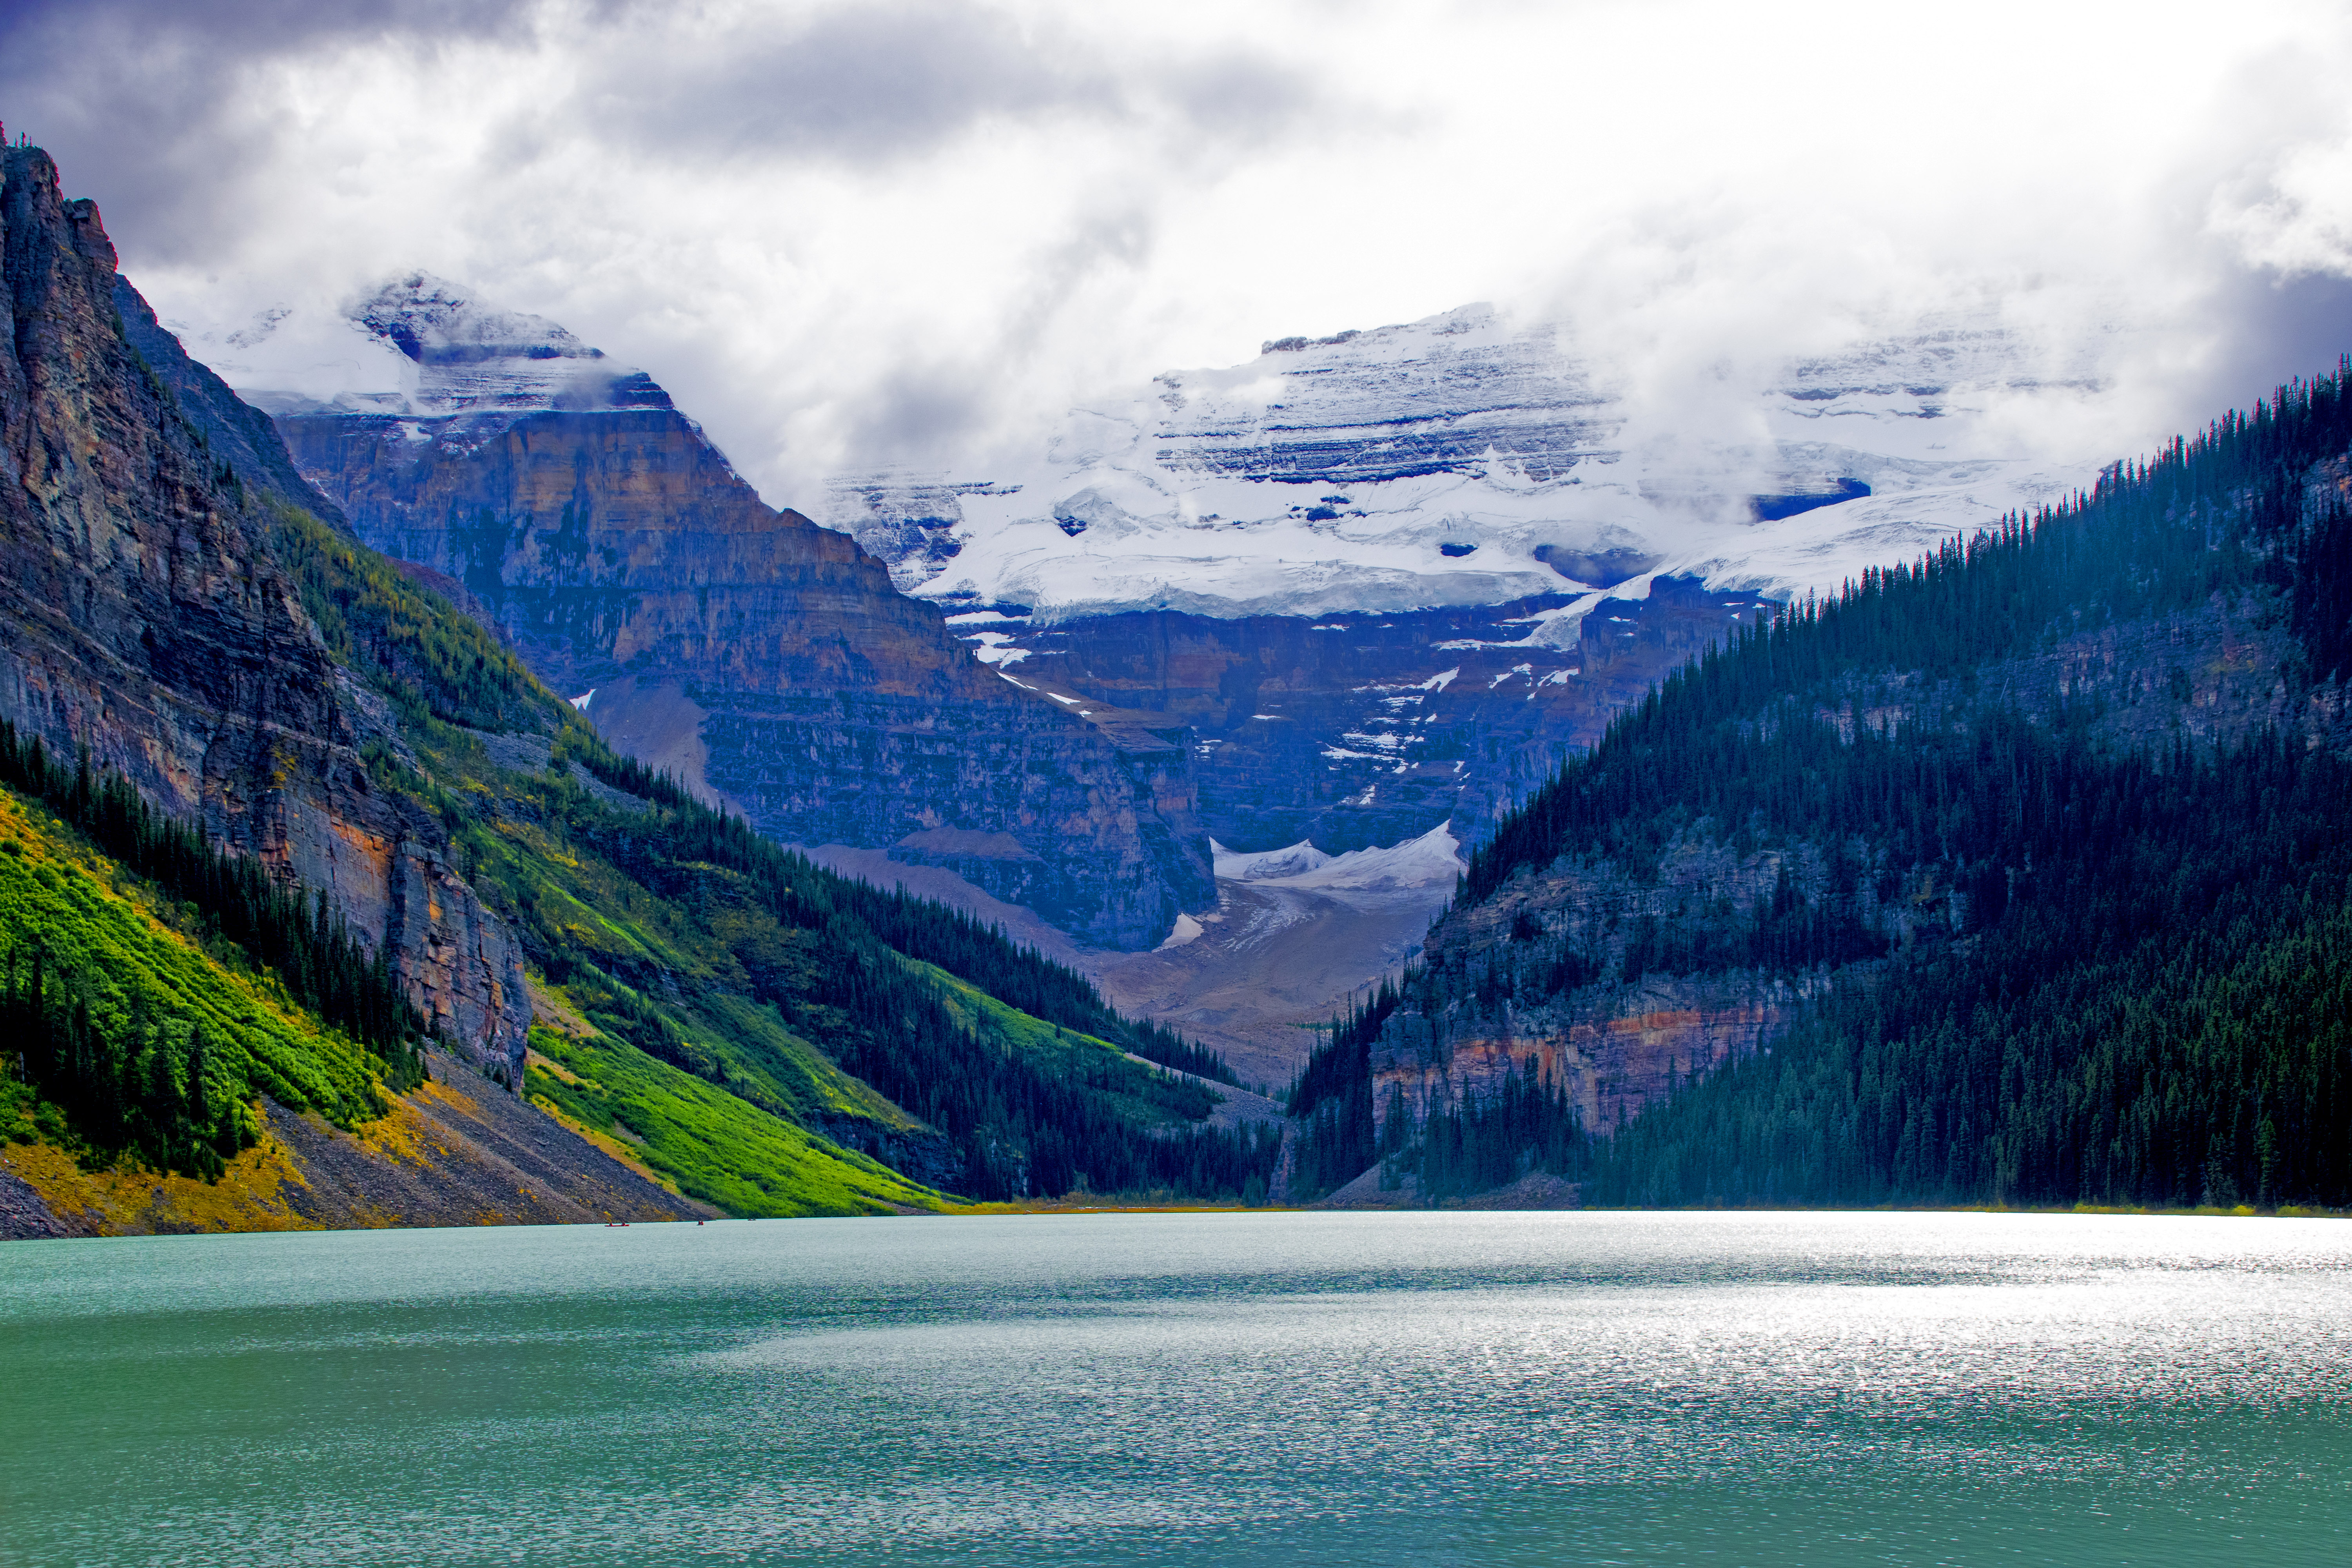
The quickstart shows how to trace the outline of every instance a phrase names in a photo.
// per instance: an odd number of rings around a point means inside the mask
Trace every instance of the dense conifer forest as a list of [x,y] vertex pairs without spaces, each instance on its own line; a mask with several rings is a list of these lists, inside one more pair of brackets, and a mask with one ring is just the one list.
[[574,759],[602,782],[658,805],[670,816],[665,851],[676,859],[722,865],[742,873],[761,888],[780,917],[796,925],[821,926],[837,918],[856,921],[881,944],[967,980],[1013,1008],[1046,1021],[1119,1044],[1148,1060],[1237,1087],[1239,1080],[1220,1055],[1152,1022],[1125,1018],[1108,1006],[1086,977],[1005,937],[1000,929],[946,905],[828,872],[754,831],[742,818],[709,809],[668,776],[614,752],[595,735],[575,726],[559,737],[555,756]]
[[[1696,842],[1778,856],[1784,873],[1754,900],[1571,942],[1524,911],[1509,938],[1476,951],[1444,945],[1335,1032],[1294,1089],[1307,1185],[1329,1185],[1384,1157],[1433,1198],[1546,1169],[1585,1182],[1586,1201],[1639,1204],[2352,1205],[2352,767],[2326,737],[2352,668],[2352,525],[2336,482],[2352,438],[2352,377],[2340,370],[2101,478],[2093,491],[1801,605],[1692,662],[1562,769],[1471,858],[1456,909],[1507,897],[1565,856],[1654,879],[1663,855]],[[1730,973],[1828,980],[1788,1032],[1615,1128],[1583,1128],[1557,1086],[1515,1072],[1490,1092],[1392,1109],[1374,1146],[1372,1053],[1387,1017],[1401,1011],[1442,1035],[1448,1019],[1665,976]],[[2045,658],[2062,639],[2214,605],[2289,631],[2293,652],[2274,673],[2284,722],[2217,723],[2212,741],[2125,742],[2112,720],[2155,668],[2061,692],[2046,709],[2021,710],[1979,679],[1996,664]],[[1934,903],[1936,921],[1888,919],[1902,900]],[[1891,712],[1882,724],[1854,721],[1864,693]]]
[[[201,841],[131,809],[126,785],[51,767],[34,767],[54,800],[171,879],[145,877],[104,852],[52,805],[14,785],[0,789],[0,1137],[57,1144],[93,1172],[125,1162],[211,1179],[259,1133],[258,1095],[348,1129],[383,1113],[383,1086],[422,1076],[415,1037],[394,1032],[368,1047],[319,1016],[319,997],[337,998],[347,1019],[387,1000],[362,963],[322,988],[320,969],[349,939],[290,889],[247,881],[236,866],[207,860]],[[16,777],[45,760],[28,745],[14,750]],[[289,962],[285,970],[260,960],[265,952]]]
[[386,1081],[398,1090],[422,1081],[424,1020],[402,995],[385,957],[355,939],[321,894],[307,897],[298,883],[276,878],[254,858],[229,856],[208,844],[199,831],[154,811],[126,779],[111,772],[95,773],[85,755],[70,769],[48,753],[39,737],[21,739],[12,722],[0,718],[0,784],[42,802],[111,858],[195,909],[208,930],[242,951],[255,967],[276,974],[296,1003],[362,1044],[382,1061]]

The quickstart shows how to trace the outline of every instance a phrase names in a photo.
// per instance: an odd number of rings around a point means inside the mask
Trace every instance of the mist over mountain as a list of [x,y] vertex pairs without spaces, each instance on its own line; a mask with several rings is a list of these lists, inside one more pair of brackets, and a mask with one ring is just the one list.
[[[1544,11],[1368,4],[1336,28],[1314,7],[1189,6],[1181,16],[1027,1],[686,9],[390,0],[299,10],[100,0],[13,6],[0,21],[0,107],[103,190],[142,287],[169,320],[233,332],[271,307],[332,311],[399,265],[453,278],[655,373],[772,505],[817,511],[830,477],[892,469],[984,479],[1040,450],[1070,409],[1174,367],[1233,365],[1263,341],[1377,328],[1489,300],[1516,322],[1571,322],[1577,359],[1617,365],[1681,427],[1730,446],[1768,369],[1906,331],[1937,311],[1995,313],[2059,342],[2105,334],[2116,397],[2063,458],[2134,449],[2265,393],[2352,322],[2339,170],[2348,135],[2338,90],[2352,37],[2327,7],[2243,5],[2221,31],[2162,5],[2126,26],[2105,13],[1994,5],[1960,25],[1832,6],[1789,16],[1713,3]],[[1834,112],[1790,114],[1786,82],[1835,82]],[[79,89],[68,64],[101,58],[121,89],[101,100]]]
[[410,271],[328,313],[276,306],[234,331],[187,336],[246,396],[274,414],[294,460],[373,546],[427,570],[479,605],[530,665],[622,744],[789,842],[887,850],[907,863],[951,866],[970,882],[1108,948],[1149,947],[1213,897],[1186,748],[1146,724],[1118,725],[996,679],[944,630],[937,610],[896,593],[882,570],[848,540],[765,505],[650,375],[613,361],[555,322],[500,308],[445,279]]
[[1784,364],[1758,389],[1727,442],[1702,417],[1679,429],[1660,389],[1633,384],[1622,367],[1580,356],[1566,327],[1518,324],[1489,307],[1471,306],[1404,326],[1268,342],[1259,358],[1226,370],[1164,373],[1131,393],[1087,402],[1030,461],[971,475],[844,475],[830,487],[823,517],[889,563],[901,587],[949,605],[1019,611],[1049,622],[1141,608],[1219,616],[1405,611],[1617,587],[1661,573],[1783,598],[1836,586],[1864,567],[2086,482],[2100,460],[2092,453],[2053,454],[2034,428],[2053,414],[2077,416],[2112,393],[2091,342],[2041,343],[1991,314],[1930,316],[1904,332]]

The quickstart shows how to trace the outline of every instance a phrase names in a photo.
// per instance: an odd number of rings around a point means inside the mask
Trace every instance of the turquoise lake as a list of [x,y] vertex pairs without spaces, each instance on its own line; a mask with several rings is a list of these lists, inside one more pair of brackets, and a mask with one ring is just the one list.
[[0,1246],[0,1563],[2342,1563],[2352,1560],[2352,1225],[2327,1221],[2078,1216],[1563,1213],[1109,1215],[147,1238]]

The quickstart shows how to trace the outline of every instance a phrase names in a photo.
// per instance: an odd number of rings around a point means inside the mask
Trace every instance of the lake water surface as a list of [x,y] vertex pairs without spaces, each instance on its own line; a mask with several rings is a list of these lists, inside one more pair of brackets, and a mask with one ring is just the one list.
[[2352,1225],[2327,1221],[1987,1215],[1592,1214],[1133,1215],[175,1237],[0,1245],[0,1562],[7,1564],[910,1563],[2352,1563]]

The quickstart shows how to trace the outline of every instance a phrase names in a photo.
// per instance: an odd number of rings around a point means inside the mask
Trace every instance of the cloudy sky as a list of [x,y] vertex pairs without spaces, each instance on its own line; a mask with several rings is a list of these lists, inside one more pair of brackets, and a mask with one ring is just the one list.
[[1250,357],[1263,339],[1411,320],[1475,300],[1572,324],[1579,340],[1702,419],[1709,389],[1926,309],[1986,310],[2095,343],[2116,395],[2094,437],[2135,448],[2352,347],[2352,25],[2341,5],[1575,4],[1212,3],[513,3],[476,0],[16,0],[0,14],[0,119],[56,153],[71,193],[97,198],[129,272],[169,318],[226,323],[271,304],[345,299],[396,268],[424,267],[509,307],[546,314],[665,383],[773,502],[790,504],[843,466],[981,469],[1093,389]]

